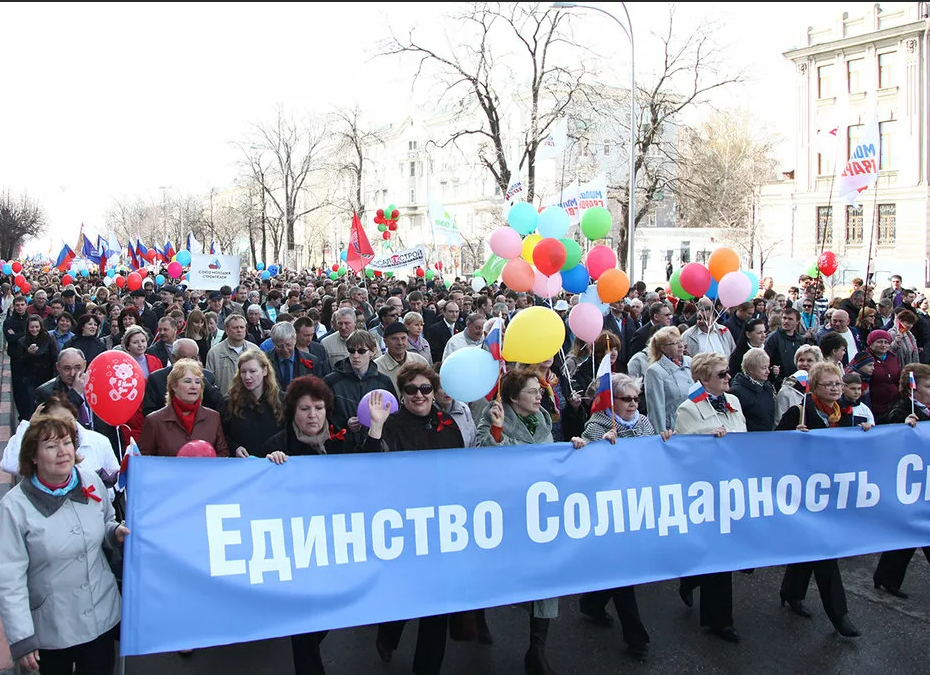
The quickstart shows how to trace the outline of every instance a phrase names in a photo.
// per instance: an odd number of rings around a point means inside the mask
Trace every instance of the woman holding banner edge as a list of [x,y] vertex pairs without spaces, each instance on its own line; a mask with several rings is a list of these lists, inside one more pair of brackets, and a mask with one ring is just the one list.
[[[870,427],[868,422],[859,422],[852,415],[851,408],[841,408],[838,403],[843,391],[843,374],[839,366],[826,361],[813,364],[809,371],[810,395],[805,397],[799,406],[793,406],[786,411],[777,425],[776,430],[796,430],[806,432],[812,429],[821,429],[858,425],[866,432]],[[845,637],[857,637],[861,634],[849,618],[845,593],[837,558],[815,561],[794,563],[786,566],[780,593],[782,605],[787,604],[793,613],[808,619],[812,616],[803,603],[811,575],[815,577],[825,611],[838,632]]]

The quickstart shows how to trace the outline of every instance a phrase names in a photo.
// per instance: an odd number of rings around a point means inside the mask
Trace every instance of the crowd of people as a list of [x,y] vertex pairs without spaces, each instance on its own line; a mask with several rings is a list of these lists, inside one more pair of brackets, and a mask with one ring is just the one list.
[[[119,544],[128,533],[113,510],[120,454],[132,438],[145,455],[175,456],[191,440],[207,441],[220,458],[263,457],[282,466],[290,456],[571,442],[578,451],[591,441],[621,442],[629,437],[735,433],[856,426],[867,432],[873,424],[913,424],[930,419],[930,318],[927,298],[904,287],[899,276],[875,300],[874,289],[855,278],[849,297],[825,298],[823,280],[803,275],[782,295],[766,277],[755,299],[728,309],[708,297],[684,301],[639,282],[603,316],[603,333],[590,345],[573,335],[566,317],[581,296],[567,294],[547,301],[494,284],[475,291],[462,280],[340,277],[282,270],[274,279],[244,271],[239,287],[204,292],[181,285],[155,286],[153,269],[138,290],[119,289],[92,274],[63,287],[57,273],[27,267],[35,291],[30,298],[12,294],[11,283],[0,284],[0,309],[19,426],[5,449],[0,467],[20,481],[0,502],[0,616],[20,667],[50,673],[111,673],[118,606]],[[442,390],[441,363],[458,349],[483,345],[488,330],[533,305],[548,305],[565,321],[566,339],[558,354],[540,363],[509,364],[496,397],[471,402],[455,400]],[[93,413],[85,397],[87,364],[109,350],[122,350],[139,364],[146,390],[134,417],[116,430]],[[779,599],[800,617],[812,616],[803,601],[813,573],[829,620],[842,636],[856,637],[836,559],[787,565]],[[424,675],[440,673],[448,634],[494,643],[484,611],[419,618],[413,672]],[[740,642],[733,614],[731,571],[681,579],[678,594],[688,608],[700,588],[700,624],[727,642]],[[591,592],[580,597],[580,613],[600,626],[613,624],[606,605],[612,598],[630,655],[640,660],[648,656],[649,634],[640,617],[633,586]],[[558,597],[528,602],[527,671],[544,675],[554,673],[546,658],[547,635],[558,614]],[[904,574],[914,550],[884,553],[874,575],[875,586],[903,599]],[[296,674],[323,674],[322,632],[291,637]],[[591,413],[597,367],[609,355],[613,408]],[[384,662],[391,661],[407,622],[381,624],[373,650]],[[359,419],[359,403],[369,395],[369,425]],[[389,416],[384,391],[399,400],[398,412]],[[697,381],[707,395],[699,401],[687,395]]]

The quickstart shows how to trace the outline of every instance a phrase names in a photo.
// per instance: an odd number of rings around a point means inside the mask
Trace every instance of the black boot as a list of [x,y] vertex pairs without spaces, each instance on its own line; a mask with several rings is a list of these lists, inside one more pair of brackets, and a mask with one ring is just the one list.
[[533,675],[555,675],[555,673],[547,661],[545,654],[545,648],[550,620],[546,619],[531,617],[530,622],[530,646],[525,656],[524,664],[527,671]]

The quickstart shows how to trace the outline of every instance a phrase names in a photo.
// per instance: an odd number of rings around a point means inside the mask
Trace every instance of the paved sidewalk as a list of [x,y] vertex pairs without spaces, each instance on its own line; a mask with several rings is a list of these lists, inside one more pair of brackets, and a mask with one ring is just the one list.
[[[4,448],[12,433],[14,426],[15,410],[12,399],[9,359],[6,354],[5,343],[0,339],[0,350],[2,350],[2,366],[0,366],[0,448]],[[8,645],[0,622],[0,675],[12,675],[14,671]],[[0,470],[0,491],[4,490],[8,484],[12,484],[12,477]]]

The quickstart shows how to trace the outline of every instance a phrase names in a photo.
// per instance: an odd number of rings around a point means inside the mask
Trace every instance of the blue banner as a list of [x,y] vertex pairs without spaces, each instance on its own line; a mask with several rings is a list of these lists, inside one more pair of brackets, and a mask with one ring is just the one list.
[[930,423],[914,429],[903,425],[861,429],[674,437],[665,444],[657,437],[595,443],[575,452],[569,444],[290,458],[282,467],[267,461],[134,457],[129,474],[129,511],[123,587],[122,653],[133,655],[234,643],[519,602],[709,572],[759,567],[930,544]]

